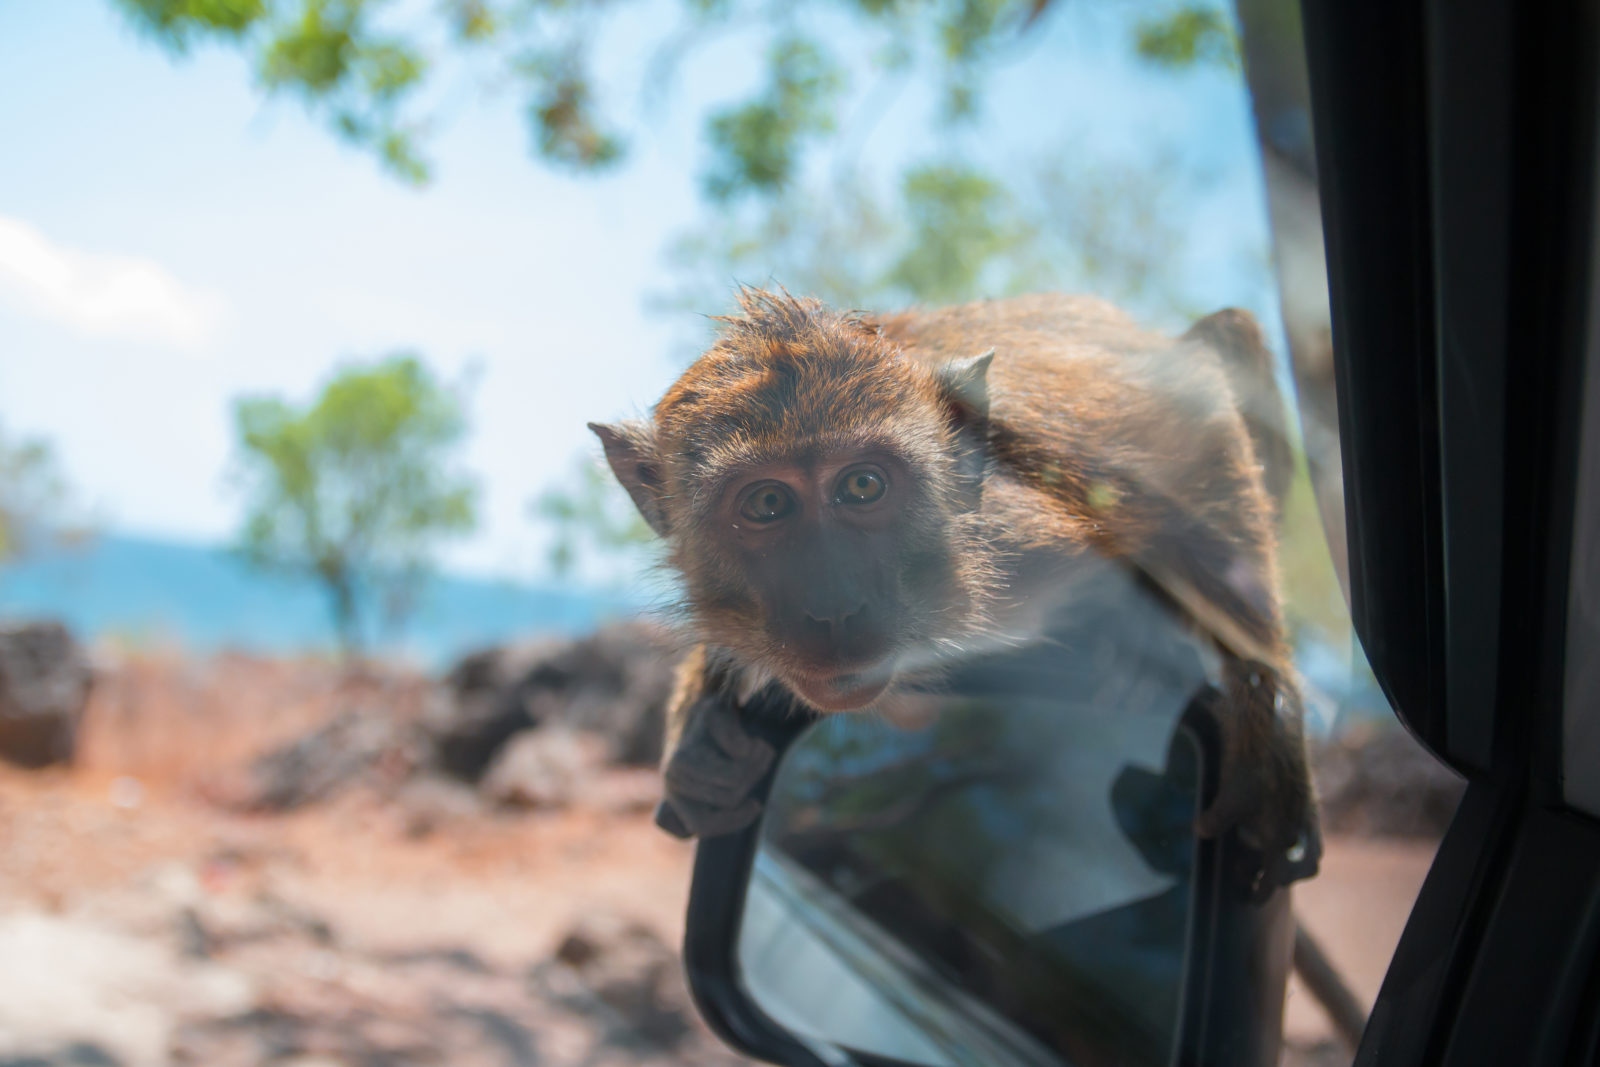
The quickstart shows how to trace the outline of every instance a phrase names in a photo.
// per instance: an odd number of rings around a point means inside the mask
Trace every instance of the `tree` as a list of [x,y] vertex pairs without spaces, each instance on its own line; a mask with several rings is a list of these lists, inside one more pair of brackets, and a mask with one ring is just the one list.
[[[734,35],[764,62],[761,76],[732,98],[705,108],[700,175],[705,217],[671,249],[676,287],[652,298],[675,310],[712,311],[728,305],[732,281],[776,282],[855,308],[952,301],[1044,288],[1090,288],[1170,327],[1192,311],[1175,265],[1183,228],[1159,205],[1181,167],[1066,166],[1049,158],[1023,168],[966,150],[957,139],[982,113],[983,87],[1055,7],[1051,0],[824,0],[799,6],[784,0],[662,0],[679,23],[650,42],[652,61],[596,80],[608,34],[629,21],[638,7],[612,0],[448,0],[409,7],[376,0],[110,0],[139,29],[178,56],[205,42],[235,49],[248,58],[263,94],[298,99],[339,136],[371,152],[398,178],[418,185],[429,180],[428,141],[448,116],[435,105],[440,84],[481,86],[522,100],[532,154],[546,166],[581,175],[616,166],[650,125],[648,106],[631,115],[619,100],[665,100],[679,66],[709,42]],[[1236,66],[1239,44],[1221,7],[1178,0],[1128,14],[1129,49],[1152,67]],[[608,493],[582,470],[534,501],[533,512],[555,528],[554,570],[570,570],[578,543],[635,557],[630,532],[609,521]],[[912,83],[936,90],[941,102],[923,139],[933,152],[896,162],[892,184],[876,195],[854,159],[895,95]]]
[[[440,124],[432,89],[464,77],[480,86],[515,93],[523,99],[532,149],[548,165],[578,173],[603,170],[623,160],[634,126],[610,101],[623,94],[601,92],[591,79],[596,40],[629,17],[626,4],[589,0],[448,0],[406,8],[379,0],[111,0],[136,28],[178,56],[205,42],[235,48],[247,56],[263,93],[298,98],[342,138],[374,154],[395,176],[419,185],[430,177],[426,142]],[[780,192],[800,170],[806,146],[834,132],[847,70],[825,27],[784,0],[677,0],[679,28],[658,42],[655,60],[643,74],[640,96],[660,97],[680,60],[700,42],[757,25],[768,39],[765,80],[747,96],[710,111],[704,118],[710,156],[703,175],[706,194],[719,201]],[[1012,42],[1035,8],[1034,0],[833,0],[811,6],[821,19],[849,20],[850,42],[863,44],[875,69],[896,74],[918,69],[941,81],[951,122],[973,116],[984,71]]]
[[585,559],[622,557],[641,567],[655,556],[660,541],[625,494],[619,491],[614,476],[596,457],[579,457],[566,484],[548,488],[532,502],[531,512],[551,527],[554,536],[547,555],[550,572],[558,577],[570,577],[579,572]]
[[13,560],[34,550],[42,543],[76,540],[84,534],[82,528],[67,517],[69,492],[53,449],[47,441],[35,438],[12,439],[0,427],[0,565]]
[[[728,277],[761,284],[771,281],[842,307],[881,309],[1047,290],[1091,290],[1155,325],[1178,330],[1209,310],[1190,288],[1193,281],[1182,255],[1183,233],[1164,205],[1165,179],[1132,162],[1105,157],[1093,169],[1071,168],[1048,158],[1012,170],[1007,184],[967,164],[944,162],[912,167],[890,199],[876,198],[858,182],[844,181],[797,189],[720,216],[678,239],[668,252],[677,286],[654,295],[657,304],[684,317],[729,302]],[[698,349],[706,336],[687,337],[686,350]]]
[[[654,41],[653,60],[635,75],[613,72],[601,86],[589,74],[608,31],[628,21],[627,4],[605,0],[449,0],[405,7],[380,0],[110,0],[138,29],[178,56],[205,42],[235,48],[251,62],[262,93],[297,98],[341,137],[373,152],[399,179],[420,184],[430,178],[425,144],[447,117],[432,103],[438,84],[467,82],[523,97],[533,153],[546,165],[576,173],[594,173],[617,164],[646,124],[647,108],[629,117],[616,104],[634,89],[640,98],[663,100],[679,65],[706,43],[734,33],[760,49],[766,73],[751,88],[701,115],[706,156],[699,176],[708,211],[702,226],[678,241],[676,264],[717,279],[722,289],[701,311],[727,304],[730,271],[747,281],[770,275],[843,303],[865,306],[887,300],[944,302],[1028,288],[1112,279],[1112,297],[1171,295],[1171,273],[1160,276],[1182,228],[1146,205],[1156,201],[1174,166],[1065,168],[1057,159],[1021,175],[1008,163],[995,174],[975,166],[953,137],[980,115],[984,83],[1059,4],[1049,0],[823,0],[800,6],[785,0],[667,0],[680,24]],[[1125,27],[1132,54],[1153,67],[1180,73],[1198,67],[1239,68],[1239,42],[1220,2],[1169,1],[1129,12]],[[866,192],[853,155],[872,135],[887,102],[912,81],[939,88],[943,102],[924,140],[944,146],[931,157],[902,161],[897,201],[885,205]],[[819,188],[814,163],[831,152],[834,180]],[[739,268],[785,244],[756,278]],[[887,245],[899,251],[889,262],[853,266]],[[795,273],[822,275],[816,288],[801,284]]]
[[342,651],[348,656],[360,652],[380,610],[386,621],[397,626],[414,605],[422,582],[432,572],[433,554],[442,539],[470,532],[475,526],[475,486],[449,464],[466,428],[460,396],[437,381],[415,356],[397,355],[371,365],[348,365],[335,373],[312,404],[300,410],[278,397],[245,397],[235,403],[239,475],[247,506],[239,543],[247,559],[256,565],[310,575],[325,591]]

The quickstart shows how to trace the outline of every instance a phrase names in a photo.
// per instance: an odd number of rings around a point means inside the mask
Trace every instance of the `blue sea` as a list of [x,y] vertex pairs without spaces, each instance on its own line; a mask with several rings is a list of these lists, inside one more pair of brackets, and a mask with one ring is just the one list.
[[[53,617],[63,619],[83,637],[144,645],[173,644],[201,654],[230,648],[280,654],[332,650],[336,641],[324,596],[311,580],[253,570],[226,548],[101,533],[80,546],[52,549],[0,567],[0,617]],[[539,633],[571,634],[585,631],[607,618],[636,613],[640,605],[621,593],[562,586],[544,586],[443,575],[431,581],[406,625],[382,638],[382,650],[436,667],[473,648]]]
[[[266,653],[332,652],[336,641],[323,594],[311,580],[257,572],[225,548],[180,543],[116,534],[99,534],[80,547],[55,549],[0,568],[0,617],[46,616],[63,619],[84,638],[114,640],[135,646],[175,645],[198,654],[233,648]],[[579,634],[608,619],[639,613],[647,604],[622,592],[549,585],[522,584],[445,575],[431,582],[406,626],[375,644],[382,651],[435,669],[478,647],[541,634]],[[1362,660],[1355,665],[1326,645],[1302,638],[1295,651],[1299,667],[1309,684],[1312,730],[1326,731],[1336,717],[1388,716],[1388,705]]]

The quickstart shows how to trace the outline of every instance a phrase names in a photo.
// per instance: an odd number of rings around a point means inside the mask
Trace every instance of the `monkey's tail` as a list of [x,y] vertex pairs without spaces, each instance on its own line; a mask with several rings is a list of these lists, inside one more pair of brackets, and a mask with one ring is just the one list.
[[1358,1048],[1368,1020],[1367,1012],[1304,925],[1297,918],[1292,958],[1294,968],[1307,989],[1327,1013],[1336,1031],[1352,1051]]
[[1289,441],[1287,408],[1275,374],[1274,359],[1253,316],[1241,309],[1226,308],[1198,320],[1185,334],[1183,339],[1205,344],[1219,354],[1263,471],[1264,485],[1279,515],[1293,474],[1293,457]]

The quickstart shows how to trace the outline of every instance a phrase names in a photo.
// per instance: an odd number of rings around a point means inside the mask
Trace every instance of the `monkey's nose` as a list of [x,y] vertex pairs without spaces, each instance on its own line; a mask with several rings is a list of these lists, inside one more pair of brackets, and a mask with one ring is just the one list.
[[849,650],[851,645],[865,633],[867,620],[867,604],[863,602],[850,608],[830,612],[806,610],[803,617],[806,643],[819,651],[835,655]]
[[866,604],[863,602],[852,608],[833,612],[824,611],[820,614],[808,609],[804,614],[808,626],[818,628],[824,633],[840,633],[858,623],[866,608]]

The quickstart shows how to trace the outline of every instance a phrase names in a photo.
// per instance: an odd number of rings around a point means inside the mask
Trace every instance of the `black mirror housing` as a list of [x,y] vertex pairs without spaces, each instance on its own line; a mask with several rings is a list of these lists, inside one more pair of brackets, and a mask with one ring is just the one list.
[[[1282,1009],[1294,933],[1288,891],[1278,891],[1261,904],[1251,903],[1241,872],[1253,870],[1258,858],[1231,833],[1220,839],[1194,842],[1189,931],[1174,1030],[1173,1064],[1237,1067],[1276,1064],[1279,1053]],[[905,1061],[839,1046],[783,1026],[755,1000],[741,966],[739,946],[747,899],[763,837],[765,819],[743,831],[699,842],[685,934],[684,959],[691,993],[702,1016],[723,1041],[743,1054],[774,1063],[800,1065],[855,1064],[914,1066]],[[815,721],[791,714],[787,705],[765,709],[758,702],[748,709],[747,727],[773,745],[780,755],[756,792],[765,805],[790,750]],[[1216,788],[1220,736],[1208,710],[1211,693],[1202,690],[1183,711],[1179,726],[1198,754],[1201,801],[1208,800]],[[1136,799],[1156,775],[1123,772],[1112,791]],[[1165,860],[1147,851],[1142,859],[1158,871]]]

